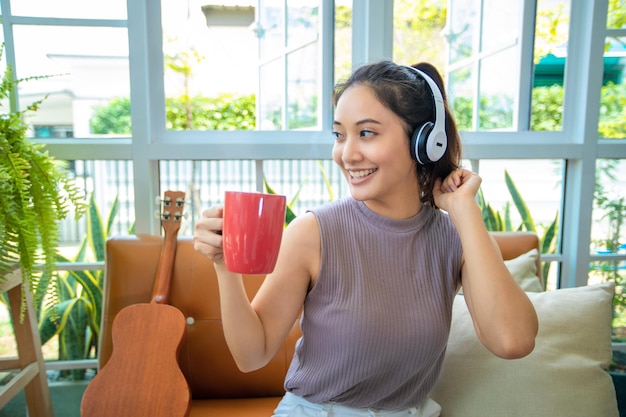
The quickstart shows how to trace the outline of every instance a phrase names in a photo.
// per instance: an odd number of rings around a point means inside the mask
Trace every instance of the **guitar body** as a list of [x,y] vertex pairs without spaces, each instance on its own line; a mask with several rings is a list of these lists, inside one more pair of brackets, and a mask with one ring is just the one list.
[[169,304],[169,293],[177,240],[184,203],[184,193],[169,191],[165,193],[164,206],[162,212],[162,224],[165,230],[165,239],[160,258],[156,278],[150,303],[140,303],[125,307],[116,315],[112,327],[113,352],[108,362],[87,386],[81,402],[81,417],[187,417],[190,411],[191,394],[188,384],[178,364],[178,353],[185,333],[186,321],[181,311]]
[[[177,356],[185,331],[185,320],[183,314],[176,308],[166,304],[147,303],[128,306],[121,310],[115,318],[112,329],[112,340],[115,348],[107,364],[88,385],[83,397],[81,408],[81,416],[98,417],[135,417],[140,416],[163,417],[183,417],[188,416],[191,398],[187,382],[178,365]],[[133,334],[132,338],[126,337]]]

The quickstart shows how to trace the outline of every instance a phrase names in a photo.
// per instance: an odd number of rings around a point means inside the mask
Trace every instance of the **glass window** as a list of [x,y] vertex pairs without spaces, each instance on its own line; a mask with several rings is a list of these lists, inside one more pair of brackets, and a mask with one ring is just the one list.
[[[338,198],[349,195],[349,189],[341,171],[333,161],[329,160],[264,160],[259,167],[263,170],[258,171],[260,161],[242,160],[186,161],[160,161],[160,190],[185,191],[187,203],[185,207],[188,220],[183,222],[179,231],[181,235],[192,235],[194,219],[198,218],[202,209],[222,203],[225,190],[258,191],[258,184],[265,182],[264,187],[269,187],[272,191],[286,196],[290,208],[295,215],[301,215],[307,210]],[[262,174],[262,179],[256,176]]]
[[600,138],[609,138],[622,139],[626,138],[626,52],[626,37],[607,37],[604,58],[604,63],[603,84],[601,90],[601,96],[600,100],[598,134]]
[[541,0],[537,1],[534,51],[533,86],[531,101],[531,130],[538,131],[560,131],[562,126],[564,74],[567,55],[567,45],[569,26],[569,12],[570,4],[569,0],[562,1]]
[[596,177],[591,246],[591,253],[602,254],[618,253],[626,249],[626,160],[606,159],[599,159],[596,163]]
[[612,29],[617,29],[626,28],[626,18],[625,5],[623,0],[608,0],[607,28]]
[[352,61],[351,57],[352,45],[352,0],[335,0],[335,10],[334,51],[334,84],[347,78],[350,74]]
[[127,19],[127,13],[126,0],[109,0],[105,1],[93,0],[57,0],[53,1],[45,0],[10,0],[12,14],[16,16],[50,17],[55,18],[98,19]]
[[594,261],[590,263],[589,272],[589,284],[611,281],[615,282],[614,315],[613,325],[615,342],[626,342],[626,197],[626,160],[606,159],[599,159],[596,163],[596,177],[591,242],[590,250]]
[[449,26],[446,34],[448,43],[449,53],[448,60],[450,64],[456,64],[471,57],[474,52],[474,37],[476,36],[479,11],[476,7],[476,2],[469,0],[451,0],[449,10]]
[[450,21],[447,34],[448,46],[448,71],[450,75],[448,85],[450,100],[461,130],[512,130],[516,125],[517,117],[515,108],[520,96],[519,76],[521,63],[520,59],[522,2],[508,3],[489,1],[480,3],[461,0],[451,0],[450,5]]
[[[319,2],[260,0],[256,6],[206,5],[204,1],[191,0],[185,5],[176,0],[162,0],[162,12],[167,130],[287,130],[305,128],[319,128],[320,105],[318,98],[321,82]],[[220,124],[212,123],[212,119],[220,119]],[[238,110],[245,106],[245,115]]]
[[[254,6],[242,6],[208,5],[205,1],[193,0],[182,2],[175,0],[161,0],[164,70],[164,85],[166,108],[167,130],[249,130],[255,127],[254,95],[258,85],[257,36],[261,35],[260,29],[254,26]],[[244,114],[239,110],[244,107]]]
[[[100,219],[84,216],[77,222],[71,212],[60,224],[60,240],[62,244],[62,253],[72,260],[78,253],[78,247],[86,236],[90,221],[101,221],[104,228],[110,227],[104,235],[124,235],[133,234],[135,217],[134,202],[133,163],[129,161],[77,160],[66,162],[69,175],[74,181],[78,189],[83,191],[87,203],[91,204],[100,215]],[[86,261],[96,261],[96,254],[88,254]]]
[[[544,247],[544,253],[555,253],[559,246],[557,240],[561,212],[563,191],[562,182],[564,167],[564,160],[533,160],[524,159],[520,160],[479,160],[478,171],[482,179],[479,202],[483,211],[483,216],[489,230],[523,230],[532,231],[538,234]],[[543,275],[547,282],[548,288],[557,288],[556,270],[547,262],[544,266]]]
[[448,101],[455,118],[459,131],[465,131],[476,130],[475,121],[479,120],[475,112],[478,106],[475,106],[476,88],[476,84],[473,80],[474,71],[473,70],[473,65],[469,65],[459,67],[449,72],[449,87],[447,92]]
[[[37,111],[27,117],[33,136],[44,138],[88,137],[96,135],[92,126],[96,112],[122,96],[128,100],[130,90],[127,33],[126,28],[32,26],[14,26],[16,69],[17,78],[44,77],[39,79],[30,79],[19,83],[20,108],[24,109],[37,100],[43,100]],[[123,131],[116,128],[97,132],[101,134],[128,134],[130,130],[130,113],[127,108],[126,121],[127,128]]]
[[316,3],[309,0],[287,0],[287,47],[290,48],[294,47],[298,48],[305,44],[315,42],[318,36],[320,27],[319,14],[319,8]]
[[409,65],[423,61],[429,62],[436,66],[443,76],[445,73],[445,54],[441,53],[446,49],[446,37],[442,36],[446,24],[447,0],[432,0],[417,2],[409,0],[395,0],[393,14],[394,18],[393,41],[393,60],[399,64]]
[[320,91],[319,84],[319,66],[310,64],[316,62],[319,55],[317,43],[313,43],[291,53],[287,57],[287,73],[288,77],[287,94],[287,101],[288,129],[317,128],[321,125],[320,117],[321,103],[318,103],[318,95]]
[[482,21],[481,40],[481,44],[480,48],[482,52],[492,53],[501,49],[506,49],[510,48],[518,42],[519,32],[521,25],[521,6],[523,2],[505,2],[498,0],[484,0],[482,8],[483,12]]
[[[263,36],[259,38],[260,63],[261,70],[257,97],[261,114],[257,125],[260,130],[321,129],[321,104],[318,97],[321,91],[320,29],[319,14],[319,2],[286,1],[261,1],[261,15],[259,23],[262,29]],[[282,27],[286,21],[286,32]]]
[[514,101],[517,94],[517,79],[519,75],[519,60],[514,49],[507,49],[497,55],[486,58],[481,61],[480,74],[479,130],[511,130],[514,122]]

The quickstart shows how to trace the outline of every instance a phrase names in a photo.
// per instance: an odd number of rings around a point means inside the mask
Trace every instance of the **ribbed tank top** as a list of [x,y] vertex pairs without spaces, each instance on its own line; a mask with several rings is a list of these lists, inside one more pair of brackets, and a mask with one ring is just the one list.
[[430,206],[424,206],[415,217],[399,220],[385,218],[368,209],[365,204],[349,197],[322,206],[312,211],[316,217],[321,235],[321,263],[318,279],[306,298],[301,322],[302,336],[299,340],[285,380],[285,389],[312,402],[335,402],[347,406],[380,409],[394,409],[418,406],[424,401],[439,376],[450,328],[452,303],[460,277],[462,250],[458,235],[448,215]]

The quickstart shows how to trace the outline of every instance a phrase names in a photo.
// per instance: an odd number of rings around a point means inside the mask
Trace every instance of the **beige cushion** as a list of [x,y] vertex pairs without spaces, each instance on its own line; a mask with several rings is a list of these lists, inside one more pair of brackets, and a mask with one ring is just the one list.
[[503,360],[492,355],[477,339],[463,296],[456,296],[449,344],[440,379],[431,396],[443,406],[442,417],[618,417],[616,397],[611,377],[604,371],[612,357],[610,336],[614,283],[605,283],[582,287],[535,293],[528,293],[538,313],[540,328],[534,351],[526,358],[515,360]]
[[544,290],[537,275],[537,264],[536,264],[539,254],[537,249],[532,249],[532,250],[513,259],[504,261],[509,270],[514,278],[525,291],[530,292],[540,292]]

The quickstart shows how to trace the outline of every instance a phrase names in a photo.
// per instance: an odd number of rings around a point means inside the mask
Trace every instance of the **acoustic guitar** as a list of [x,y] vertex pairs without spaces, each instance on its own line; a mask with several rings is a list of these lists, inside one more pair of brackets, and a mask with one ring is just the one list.
[[191,396],[190,389],[178,363],[177,356],[185,331],[185,319],[180,310],[168,304],[171,280],[178,234],[183,213],[185,193],[167,190],[164,195],[161,212],[161,223],[165,232],[164,245],[161,251],[151,302],[131,305],[124,308],[116,315],[112,327],[113,352],[108,362],[87,386],[81,404],[81,417],[185,417],[189,415]]

